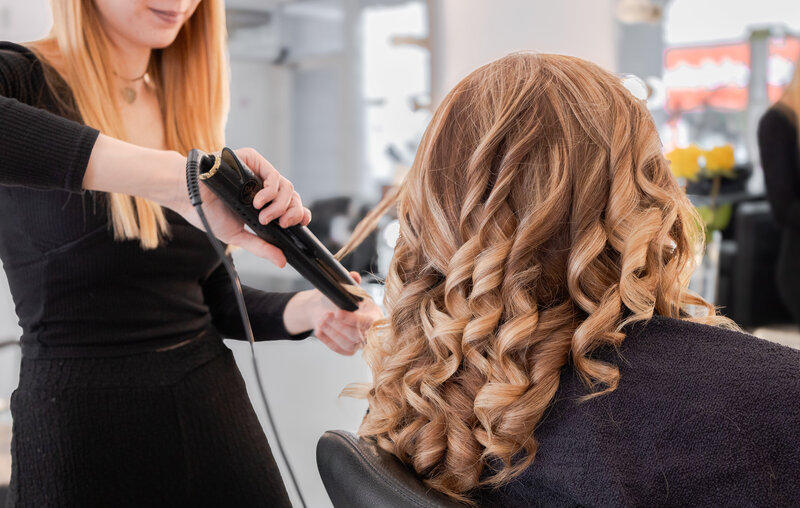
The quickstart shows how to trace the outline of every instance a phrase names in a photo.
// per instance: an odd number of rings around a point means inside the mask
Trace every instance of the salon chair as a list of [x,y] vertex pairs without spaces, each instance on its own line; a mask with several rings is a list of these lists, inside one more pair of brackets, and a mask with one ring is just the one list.
[[329,497],[335,508],[374,508],[379,507],[454,508],[464,506],[451,500],[442,494],[430,489],[416,476],[414,472],[395,457],[381,448],[371,441],[359,438],[352,433],[340,430],[333,430],[325,433],[318,441],[316,453],[317,466]]

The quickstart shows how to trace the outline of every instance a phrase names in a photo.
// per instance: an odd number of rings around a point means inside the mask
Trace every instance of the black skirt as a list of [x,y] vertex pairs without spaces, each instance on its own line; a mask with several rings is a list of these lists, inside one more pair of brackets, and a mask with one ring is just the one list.
[[245,385],[232,354],[216,334],[208,333],[172,350],[116,357],[94,358],[22,359],[19,388],[12,394],[11,407],[13,417],[12,470],[8,507],[91,506],[291,506],[264,433],[247,395]]

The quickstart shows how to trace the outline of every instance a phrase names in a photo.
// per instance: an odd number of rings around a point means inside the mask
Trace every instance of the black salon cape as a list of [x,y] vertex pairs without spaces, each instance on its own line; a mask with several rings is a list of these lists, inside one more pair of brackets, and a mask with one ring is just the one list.
[[577,399],[588,392],[570,367],[564,369],[555,401],[534,433],[540,444],[533,464],[520,476],[498,490],[482,492],[481,506],[499,507],[558,506],[699,506],[716,507],[727,506],[800,507],[800,351],[734,331],[656,316],[648,322],[631,325],[619,353],[608,349],[599,356],[619,366],[621,379],[616,391],[581,403]]

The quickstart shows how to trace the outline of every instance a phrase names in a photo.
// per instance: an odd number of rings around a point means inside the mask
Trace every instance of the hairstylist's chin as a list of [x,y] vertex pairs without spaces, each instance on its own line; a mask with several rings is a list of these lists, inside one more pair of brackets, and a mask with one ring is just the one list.
[[95,5],[98,10],[105,27],[112,39],[116,41],[127,41],[136,45],[157,49],[165,48],[173,43],[185,22],[194,14],[200,0],[95,0]]
[[160,49],[164,49],[172,45],[172,43],[176,40],[178,32],[172,33],[167,33],[159,34],[154,32],[152,32],[143,45],[153,50]]

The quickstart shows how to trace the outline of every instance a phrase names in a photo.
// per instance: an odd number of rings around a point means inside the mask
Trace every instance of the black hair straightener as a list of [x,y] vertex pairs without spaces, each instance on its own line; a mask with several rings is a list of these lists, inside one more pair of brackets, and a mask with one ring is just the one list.
[[264,226],[258,221],[259,210],[252,205],[255,194],[262,188],[262,181],[245,164],[241,162],[232,150],[226,147],[222,150],[221,155],[206,154],[199,150],[191,150],[187,162],[187,181],[194,205],[195,195],[199,202],[199,188],[196,175],[252,229],[260,238],[277,247],[283,252],[289,264],[341,309],[355,312],[361,299],[348,291],[344,285],[357,285],[347,271],[318,239],[304,226],[280,227],[275,220]]

